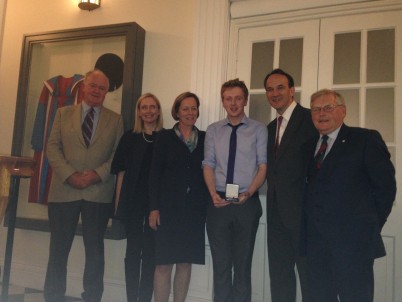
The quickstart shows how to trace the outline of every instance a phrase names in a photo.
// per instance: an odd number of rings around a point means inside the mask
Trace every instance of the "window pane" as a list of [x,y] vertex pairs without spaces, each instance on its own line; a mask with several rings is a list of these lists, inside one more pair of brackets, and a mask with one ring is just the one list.
[[349,126],[354,126],[358,127],[360,125],[360,121],[359,96],[359,90],[355,89],[353,89],[348,90],[336,90],[344,97],[346,106],[346,111],[345,124]]
[[273,69],[274,47],[274,41],[269,41],[267,42],[253,43],[252,50],[251,76],[250,87],[252,89],[261,89],[265,87],[263,82],[266,75]]
[[301,92],[297,92],[296,90],[294,97],[294,100],[298,103],[302,102],[301,101]]
[[361,36],[360,32],[354,33],[335,34],[334,65],[334,69],[333,80],[334,84],[343,84],[360,83],[360,70]]
[[394,67],[395,65],[395,29],[387,29],[385,30],[379,30],[369,31],[367,39],[368,46],[367,53],[367,83],[380,82],[393,82],[395,73]]
[[249,108],[249,117],[265,124],[268,124],[271,120],[271,107],[268,102],[265,94],[257,94],[253,95],[250,95]]
[[383,138],[386,142],[395,142],[394,133],[394,88],[377,88],[375,89],[367,89],[366,114],[366,127],[369,128],[378,130],[381,134]]
[[294,78],[295,86],[301,86],[302,81],[301,76],[302,78],[302,69],[303,47],[303,41],[302,37],[297,39],[293,39],[281,40],[280,45],[280,52],[279,67],[288,73]]

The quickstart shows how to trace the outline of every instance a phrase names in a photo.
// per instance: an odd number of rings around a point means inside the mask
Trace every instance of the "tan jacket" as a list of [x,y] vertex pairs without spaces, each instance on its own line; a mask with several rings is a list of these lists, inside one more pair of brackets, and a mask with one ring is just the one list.
[[[103,107],[100,112],[99,120],[95,134],[89,147],[87,149],[82,135],[81,126],[81,118],[82,107],[81,104],[74,106],[69,106],[58,109],[47,145],[46,151],[49,162],[53,170],[52,180],[49,195],[49,202],[60,202],[83,200],[102,203],[111,203],[114,187],[114,176],[110,174],[110,168],[112,160],[120,138],[123,133],[123,121],[121,116],[114,112],[108,109]],[[80,172],[90,169],[94,169],[100,177],[102,181],[85,189],[76,189],[69,185],[65,180],[76,171]]]

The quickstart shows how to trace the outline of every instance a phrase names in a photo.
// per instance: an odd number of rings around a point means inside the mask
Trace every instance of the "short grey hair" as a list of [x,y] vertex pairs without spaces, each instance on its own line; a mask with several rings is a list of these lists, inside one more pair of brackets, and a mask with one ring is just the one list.
[[343,96],[339,93],[333,90],[329,89],[322,89],[318,91],[311,95],[310,102],[311,105],[315,99],[322,96],[327,95],[332,95],[335,97],[337,105],[345,105],[345,101]]

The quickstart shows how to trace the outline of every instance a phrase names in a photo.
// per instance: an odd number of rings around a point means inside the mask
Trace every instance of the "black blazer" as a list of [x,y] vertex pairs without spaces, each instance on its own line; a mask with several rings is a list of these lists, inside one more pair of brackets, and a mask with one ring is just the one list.
[[319,171],[315,171],[313,159],[317,140],[312,140],[306,144],[305,153],[309,161],[307,173],[307,181],[304,202],[304,213],[302,231],[302,247],[304,252],[313,233],[311,229],[318,230],[326,239],[334,253],[349,253],[370,259],[385,256],[385,249],[380,233],[392,208],[396,192],[395,170],[390,160],[390,155],[384,142],[377,131],[342,125],[336,140],[330,151],[326,156]]
[[173,129],[163,131],[159,134],[155,142],[150,173],[150,210],[159,210],[165,208],[181,207],[186,206],[196,210],[198,209],[205,211],[208,198],[208,194],[206,186],[204,182],[202,167],[202,161],[204,157],[204,147],[205,131],[198,131],[198,142],[196,147],[191,153],[186,145],[182,142]]
[[[121,189],[119,204],[115,216],[116,219],[125,220],[132,216],[143,217],[149,211],[148,198],[139,198],[134,194],[134,190],[140,177],[145,177],[144,175],[140,175],[141,167],[146,156],[145,152],[146,152],[149,144],[144,139],[142,133],[134,133],[132,129],[125,132],[121,138],[113,159],[111,166],[111,174],[117,174],[122,171],[126,171],[125,172]],[[152,155],[148,155],[149,161]],[[153,133],[155,137],[158,133]]]
[[304,181],[305,162],[302,153],[302,147],[308,139],[318,138],[318,133],[312,122],[310,110],[303,107],[297,104],[291,116],[282,138],[279,148],[276,154],[274,149],[275,145],[277,126],[277,119],[273,120],[268,126],[268,163],[267,182],[268,186],[267,199],[267,218],[268,222],[272,219],[273,207],[276,202],[278,210],[284,224],[288,227],[298,229],[300,226],[300,222]]

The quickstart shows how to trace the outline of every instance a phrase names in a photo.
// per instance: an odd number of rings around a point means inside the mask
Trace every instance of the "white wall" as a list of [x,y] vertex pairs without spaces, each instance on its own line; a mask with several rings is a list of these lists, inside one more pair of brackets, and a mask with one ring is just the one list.
[[[79,10],[77,0],[68,0],[58,1],[50,0],[34,1],[30,0],[8,1],[6,7],[1,0],[0,11],[0,100],[1,104],[0,117],[0,154],[10,154],[12,138],[22,41],[23,34],[129,22],[136,22],[146,30],[146,36],[143,81],[143,92],[153,92],[159,97],[162,103],[166,127],[170,127],[174,124],[169,112],[174,99],[179,93],[190,89],[195,5],[195,0],[103,0],[101,8],[91,12]],[[49,233],[22,230],[16,229],[11,280],[15,284],[42,288],[48,253]],[[125,241],[106,241],[105,301],[124,301],[124,277],[123,264]],[[70,256],[68,294],[79,295],[82,290],[80,282],[70,282],[81,278],[83,269],[83,246],[81,237],[76,237]],[[0,227],[0,260],[3,264],[7,228]],[[2,18],[3,6],[5,10],[5,19]]]
[[171,0],[167,1],[151,0],[103,0],[101,8],[91,12],[79,10],[76,0],[53,1],[49,0],[38,1],[22,0],[20,1],[8,1],[5,16],[3,41],[0,62],[0,86],[2,105],[2,109],[0,113],[0,136],[2,140],[0,147],[0,154],[6,154],[10,152],[12,136],[12,128],[14,117],[22,39],[23,34],[90,26],[94,26],[127,22],[136,22],[146,30],[146,40],[143,85],[143,92],[151,91],[158,95],[164,104],[164,111],[168,125],[173,123],[169,115],[170,105],[178,94],[189,88],[191,63],[193,22],[195,11],[195,0]]

